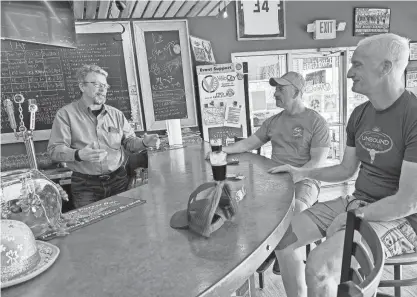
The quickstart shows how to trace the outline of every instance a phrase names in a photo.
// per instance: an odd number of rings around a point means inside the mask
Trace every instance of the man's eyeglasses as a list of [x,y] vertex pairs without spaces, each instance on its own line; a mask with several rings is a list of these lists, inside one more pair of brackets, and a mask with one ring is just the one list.
[[97,82],[83,82],[86,83],[90,83],[96,87],[97,88],[110,89],[110,85],[106,84],[104,84]]

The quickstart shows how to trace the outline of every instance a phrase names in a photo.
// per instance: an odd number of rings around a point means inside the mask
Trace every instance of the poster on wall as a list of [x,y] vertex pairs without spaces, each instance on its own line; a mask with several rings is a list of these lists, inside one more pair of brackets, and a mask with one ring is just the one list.
[[375,35],[383,33],[390,33],[390,8],[355,8],[354,31],[354,36],[362,36]]
[[409,60],[412,61],[416,61],[417,59],[417,42],[410,42],[409,46],[410,48],[410,56]]
[[286,39],[285,14],[285,1],[283,0],[264,1],[254,0],[236,0],[236,14],[237,34],[238,40],[257,40],[280,39]]
[[208,141],[220,135],[224,146],[233,141],[235,136],[239,136],[247,135],[246,118],[246,113],[242,65],[239,63],[230,63],[226,64],[221,64],[197,66],[198,81],[204,140]]
[[414,70],[407,70],[406,75],[406,88],[413,88],[417,87],[417,69],[412,69]]
[[211,42],[203,39],[192,36],[190,36],[190,41],[192,50],[193,50],[195,61],[200,62],[204,62],[212,64],[216,64],[215,59],[212,47]]

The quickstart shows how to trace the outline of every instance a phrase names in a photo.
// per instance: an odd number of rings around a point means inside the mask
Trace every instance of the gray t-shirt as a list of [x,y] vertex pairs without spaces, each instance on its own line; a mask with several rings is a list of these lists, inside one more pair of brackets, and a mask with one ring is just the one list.
[[330,138],[328,126],[326,120],[318,113],[312,109],[306,108],[304,112],[296,115],[290,115],[286,110],[265,120],[261,127],[254,133],[264,144],[271,140],[272,148],[272,154],[271,159],[282,165],[287,164],[297,167],[301,167],[311,160],[310,148],[330,147]]
[[[356,155],[361,162],[359,174],[355,186],[354,196],[360,199],[375,201],[395,194],[398,190],[402,164],[403,160],[411,162],[417,162],[417,100],[416,95],[406,90],[390,107],[382,111],[377,111],[369,101],[362,104],[355,108],[350,118],[346,129],[347,133],[347,146],[356,147]],[[416,230],[417,222],[412,225]]]

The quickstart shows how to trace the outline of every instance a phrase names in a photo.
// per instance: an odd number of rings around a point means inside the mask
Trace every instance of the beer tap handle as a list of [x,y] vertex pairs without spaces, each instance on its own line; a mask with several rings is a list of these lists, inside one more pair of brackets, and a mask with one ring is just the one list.
[[5,99],[4,102],[5,108],[9,119],[10,127],[15,131],[17,127],[17,126],[14,113],[14,109],[12,100],[8,99]]
[[35,128],[35,119],[36,113],[38,109],[37,105],[35,104],[31,104],[29,105],[30,119],[30,124],[29,128],[33,133],[33,131]]

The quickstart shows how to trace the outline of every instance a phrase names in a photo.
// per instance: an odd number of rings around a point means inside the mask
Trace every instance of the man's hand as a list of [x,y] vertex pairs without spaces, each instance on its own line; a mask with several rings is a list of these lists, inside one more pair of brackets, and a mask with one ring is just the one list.
[[306,173],[308,172],[304,169],[298,168],[288,165],[284,165],[280,166],[274,167],[268,170],[268,173],[272,173],[273,174],[278,173],[289,172],[292,177],[294,183],[298,182],[307,178]]
[[78,152],[79,157],[82,161],[97,162],[101,162],[107,155],[107,151],[103,149],[99,149],[95,147],[99,146],[95,143],[97,142],[92,142]]
[[61,196],[62,200],[69,201],[68,195],[64,189],[63,189],[61,185],[57,184],[55,184],[57,187]]
[[149,135],[145,133],[143,137],[143,144],[147,147],[154,147],[158,148],[159,146],[160,140],[158,134],[149,134]]
[[337,232],[346,228],[347,212],[345,212],[340,214],[333,220],[333,221],[329,227],[326,232],[326,237],[330,237],[336,233]]

